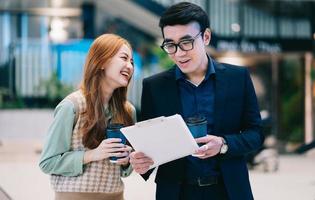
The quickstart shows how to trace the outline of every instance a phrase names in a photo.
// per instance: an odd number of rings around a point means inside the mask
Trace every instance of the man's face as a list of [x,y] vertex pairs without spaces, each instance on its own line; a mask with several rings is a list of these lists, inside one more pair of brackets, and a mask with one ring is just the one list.
[[208,45],[210,41],[210,31],[206,30],[204,34],[200,33],[200,28],[198,22],[192,22],[186,25],[181,25],[165,26],[163,30],[164,32],[164,45],[166,44],[174,48],[174,44],[183,44],[181,45],[185,50],[185,47],[190,47],[189,41],[192,42],[192,49],[187,51],[183,50],[177,45],[177,50],[175,53],[169,54],[170,58],[174,61],[183,73],[188,74],[192,74],[196,72],[207,64],[207,61],[205,45]]

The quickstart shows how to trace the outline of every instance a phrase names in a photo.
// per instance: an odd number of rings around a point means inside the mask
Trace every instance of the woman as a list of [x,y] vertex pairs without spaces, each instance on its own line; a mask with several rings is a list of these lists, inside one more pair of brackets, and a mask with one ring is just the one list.
[[[60,200],[76,199],[111,200],[122,200],[124,186],[121,180],[121,176],[128,176],[131,172],[131,168],[129,164],[129,153],[132,148],[119,142],[122,140],[115,138],[106,138],[106,128],[109,123],[121,123],[126,126],[134,124],[135,120],[135,109],[126,99],[127,87],[132,76],[133,72],[133,67],[132,50],[130,45],[125,39],[113,34],[104,34],[97,38],[93,43],[88,53],[85,64],[84,75],[81,88],[68,96],[56,107],[54,115],[54,120],[48,132],[47,139],[42,152],[39,165],[43,172],[51,174],[51,182],[55,192],[55,199]],[[108,161],[111,156],[121,157],[114,165]]]

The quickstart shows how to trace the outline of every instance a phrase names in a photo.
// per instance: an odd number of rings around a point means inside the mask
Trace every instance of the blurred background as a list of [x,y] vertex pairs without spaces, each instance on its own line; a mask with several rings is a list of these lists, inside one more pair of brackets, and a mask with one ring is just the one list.
[[[175,0],[0,0],[0,199],[53,199],[53,193],[49,185],[49,177],[40,172],[37,163],[46,132],[53,119],[53,110],[60,100],[79,86],[86,54],[94,38],[104,33],[116,33],[128,39],[134,48],[135,71],[128,95],[129,100],[140,110],[141,87],[143,78],[169,68],[173,65],[166,54],[159,48],[162,38],[158,25],[159,17],[167,7],[181,1]],[[258,199],[305,199],[315,200],[315,158],[314,121],[315,83],[315,1],[291,0],[190,0],[202,7],[209,14],[212,39],[208,49],[209,54],[218,61],[248,67],[256,90],[264,126],[263,131],[267,138],[263,148],[258,151],[248,155],[248,164],[253,185],[254,196]],[[125,200],[142,199],[154,199],[154,184],[152,179],[146,184],[137,174],[133,174],[125,180],[126,188]],[[139,193],[139,187],[143,192]]]

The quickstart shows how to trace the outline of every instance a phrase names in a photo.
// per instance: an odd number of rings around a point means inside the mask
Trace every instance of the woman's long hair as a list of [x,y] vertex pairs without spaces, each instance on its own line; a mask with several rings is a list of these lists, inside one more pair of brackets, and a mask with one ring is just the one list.
[[[82,142],[85,147],[92,149],[97,147],[105,137],[105,131],[107,124],[104,107],[102,99],[103,95],[102,85],[105,74],[101,68],[106,68],[106,66],[124,44],[131,48],[130,44],[124,39],[117,35],[111,34],[103,34],[94,41],[89,50],[85,63],[83,80],[81,84],[81,88],[86,99],[86,111],[82,113],[85,120],[83,127],[83,137]],[[127,87],[116,88],[113,93],[108,105],[108,110],[112,113],[113,117],[112,121],[126,125],[130,125],[133,124],[131,107],[127,100]]]

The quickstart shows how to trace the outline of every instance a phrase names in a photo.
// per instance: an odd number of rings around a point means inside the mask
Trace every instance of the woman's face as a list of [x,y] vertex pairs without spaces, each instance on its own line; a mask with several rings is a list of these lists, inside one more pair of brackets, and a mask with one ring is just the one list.
[[108,86],[114,89],[122,87],[127,87],[129,81],[132,76],[134,69],[133,64],[133,60],[131,50],[128,46],[124,44],[119,50],[116,54],[109,62],[105,68],[105,78],[106,86]]

